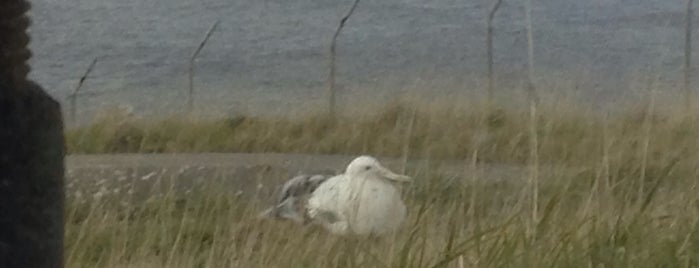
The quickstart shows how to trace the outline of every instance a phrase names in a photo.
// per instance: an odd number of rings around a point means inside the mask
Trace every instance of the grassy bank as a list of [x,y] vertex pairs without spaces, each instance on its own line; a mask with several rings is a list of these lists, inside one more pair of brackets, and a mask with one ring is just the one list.
[[[482,103],[468,103],[461,106],[449,105],[424,106],[395,103],[372,113],[330,120],[322,115],[310,115],[292,119],[241,117],[213,119],[189,119],[185,117],[173,117],[162,119],[132,118],[118,113],[99,118],[91,125],[70,129],[67,133],[67,145],[70,153],[160,153],[195,152],[284,152],[359,154],[364,153],[386,156],[401,156],[406,153],[412,156],[440,159],[469,157],[477,150],[481,160],[516,163],[526,163],[530,154],[531,118],[528,108],[498,108],[488,113]],[[586,109],[563,103],[543,103],[536,112],[536,131],[540,161],[558,163],[595,163],[606,149],[612,159],[637,160],[640,148],[649,139],[648,154],[660,158],[673,155],[692,154],[697,151],[696,135],[699,129],[695,116],[674,110],[656,111],[650,116],[646,107],[636,107],[607,116]]]
[[[465,162],[477,166],[489,161],[523,164],[530,168],[516,181],[485,181],[477,172],[449,178],[428,169],[408,169],[417,181],[405,189],[405,198],[409,204],[410,220],[397,236],[375,241],[337,238],[311,228],[296,227],[287,223],[260,221],[255,217],[264,204],[259,200],[240,199],[223,186],[220,178],[207,178],[206,183],[188,192],[153,196],[145,202],[131,200],[126,187],[106,196],[76,196],[69,193],[67,224],[67,259],[70,267],[461,267],[544,267],[693,267],[699,265],[699,198],[697,191],[699,125],[695,113],[644,105],[606,116],[567,103],[544,103],[535,110],[512,108],[488,112],[480,105],[465,105],[461,108],[444,105],[427,107],[395,104],[377,113],[334,121],[318,116],[310,116],[294,120],[244,117],[208,120],[173,118],[163,120],[133,119],[122,116],[104,118],[91,125],[68,131],[68,148],[74,153],[153,152],[287,152],[369,154],[388,156],[424,157],[434,162],[448,158],[472,159]],[[578,167],[575,171],[538,173],[539,165],[550,164]]]
[[[405,198],[409,205],[409,221],[396,236],[377,241],[334,237],[318,229],[299,227],[287,222],[260,221],[255,217],[266,204],[256,199],[241,199],[218,178],[206,178],[206,182],[188,192],[168,192],[164,195],[154,195],[145,201],[131,199],[128,183],[121,188],[107,189],[105,195],[79,196],[69,194],[66,225],[67,261],[69,267],[514,267],[695,267],[699,262],[699,197],[696,193],[696,176],[674,163],[642,176],[638,171],[603,162],[580,173],[557,173],[539,177],[538,197],[535,203],[524,173],[523,180],[497,183],[481,180],[477,172],[451,179],[425,170],[408,170],[419,180],[405,189]],[[645,188],[639,188],[641,178],[646,181]],[[535,216],[533,207],[534,202],[538,207]]]

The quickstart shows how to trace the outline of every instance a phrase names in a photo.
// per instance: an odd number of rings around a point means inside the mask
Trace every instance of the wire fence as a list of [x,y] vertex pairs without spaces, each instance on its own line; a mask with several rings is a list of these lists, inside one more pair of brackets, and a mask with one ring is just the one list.
[[[417,92],[422,97],[447,96],[454,93],[484,96],[490,101],[494,96],[520,91],[536,97],[536,90],[553,90],[557,87],[578,90],[597,99],[620,89],[636,87],[631,80],[650,74],[665,82],[661,87],[682,92],[687,106],[691,106],[692,58],[692,0],[659,8],[647,3],[647,10],[635,13],[582,10],[570,14],[552,15],[557,9],[566,10],[561,4],[522,0],[493,0],[462,4],[444,1],[421,5],[409,1],[392,3],[392,9],[382,4],[355,0],[337,4],[329,9],[307,7],[308,15],[270,14],[286,24],[260,29],[265,23],[265,8],[259,11],[261,21],[247,20],[248,24],[224,17],[211,17],[200,25],[211,25],[189,35],[188,42],[177,42],[177,51],[190,51],[188,60],[165,60],[182,56],[174,55],[153,57],[146,53],[142,62],[108,50],[98,50],[96,55],[83,55],[82,74],[67,93],[59,95],[71,123],[88,120],[106,106],[125,104],[144,114],[199,113],[219,114],[268,112],[282,114],[294,107],[313,107],[334,114],[337,106],[361,98],[391,101],[396,94]],[[138,79],[154,75],[160,76],[158,80]],[[294,25],[288,25],[292,18],[299,18]],[[644,5],[639,4],[628,9],[640,9]],[[114,77],[120,69],[126,74]],[[158,66],[166,61],[170,67]]]

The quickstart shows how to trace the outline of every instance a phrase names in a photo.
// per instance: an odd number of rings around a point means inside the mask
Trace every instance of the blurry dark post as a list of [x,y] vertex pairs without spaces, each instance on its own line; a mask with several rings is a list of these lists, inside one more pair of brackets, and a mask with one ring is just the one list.
[[28,49],[29,37],[26,30],[31,22],[25,14],[29,9],[29,3],[23,0],[2,0],[0,4],[0,267],[63,267],[63,221],[64,199],[63,184],[64,168],[63,163],[65,151],[63,135],[63,128],[60,105],[44,92],[42,88],[26,78],[30,69],[26,61],[32,56]]
[[488,94],[487,98],[488,104],[488,112],[491,112],[491,106],[493,101],[494,95],[494,72],[493,68],[494,64],[493,41],[493,23],[494,17],[500,6],[501,6],[502,0],[495,0],[495,2],[490,10],[487,20],[487,33],[486,38],[487,48],[488,88]]
[[357,7],[360,0],[355,0],[353,4],[348,12],[345,16],[341,18],[340,23],[337,28],[332,38],[330,49],[330,59],[329,68],[330,68],[328,80],[328,91],[329,97],[328,108],[329,116],[334,119],[336,115],[336,97],[335,80],[336,66],[335,62],[336,56],[336,47],[337,39],[341,31],[344,27],[347,21]]
[[188,113],[192,113],[194,108],[194,87],[193,83],[194,71],[194,64],[196,59],[199,54],[220,22],[220,20],[216,20],[209,29],[197,48],[192,54],[190,58],[188,76],[189,84],[188,99],[187,103]]
[[685,51],[684,74],[684,78],[683,89],[685,93],[685,104],[688,113],[692,107],[693,101],[692,99],[693,97],[691,86],[691,73],[692,69],[691,64],[692,37],[692,30],[693,8],[693,0],[687,0],[686,12],[685,47]]
[[84,74],[80,78],[78,83],[74,90],[68,97],[70,104],[70,110],[69,114],[71,123],[74,124],[76,123],[77,105],[77,99],[84,83],[92,70],[96,64],[99,58],[97,57],[93,59],[93,60],[86,70]]

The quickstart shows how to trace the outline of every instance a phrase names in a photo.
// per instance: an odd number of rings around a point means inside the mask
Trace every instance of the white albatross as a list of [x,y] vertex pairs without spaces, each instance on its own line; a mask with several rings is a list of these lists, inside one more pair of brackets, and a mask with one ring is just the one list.
[[293,178],[285,183],[276,206],[265,211],[262,215],[288,219],[300,223],[309,223],[319,224],[332,233],[340,235],[383,235],[397,230],[405,220],[407,213],[406,207],[401,197],[400,192],[394,183],[399,182],[410,182],[413,178],[397,174],[382,166],[375,158],[368,156],[361,156],[354,159],[347,167],[344,173],[331,177],[320,175],[301,175]]

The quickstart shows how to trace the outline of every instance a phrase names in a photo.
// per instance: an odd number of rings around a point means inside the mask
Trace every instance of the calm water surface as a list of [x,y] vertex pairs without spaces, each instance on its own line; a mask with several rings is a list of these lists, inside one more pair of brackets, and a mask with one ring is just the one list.
[[[339,18],[353,2],[346,0],[33,0],[33,78],[45,86],[55,97],[64,100],[94,57],[102,57],[83,90],[96,93],[81,100],[81,115],[85,117],[106,106],[128,104],[140,112],[159,113],[182,110],[186,95],[188,58],[214,20],[220,19],[222,23],[198,58],[196,80],[198,109],[206,112],[229,113],[279,113],[290,107],[306,107],[323,103],[329,41]],[[363,0],[338,41],[338,79],[341,103],[347,105],[363,99],[389,99],[400,93],[418,94],[426,98],[456,93],[472,93],[483,86],[485,54],[485,16],[491,0]],[[640,77],[649,73],[657,74],[661,82],[671,86],[678,78],[682,62],[684,1],[652,0],[533,0],[537,73],[544,88],[552,84],[567,88],[577,88],[577,93],[595,99],[618,95],[635,88]],[[526,37],[524,30],[522,0],[505,0],[496,20],[496,62],[499,82],[507,90],[517,90],[525,67]]]

